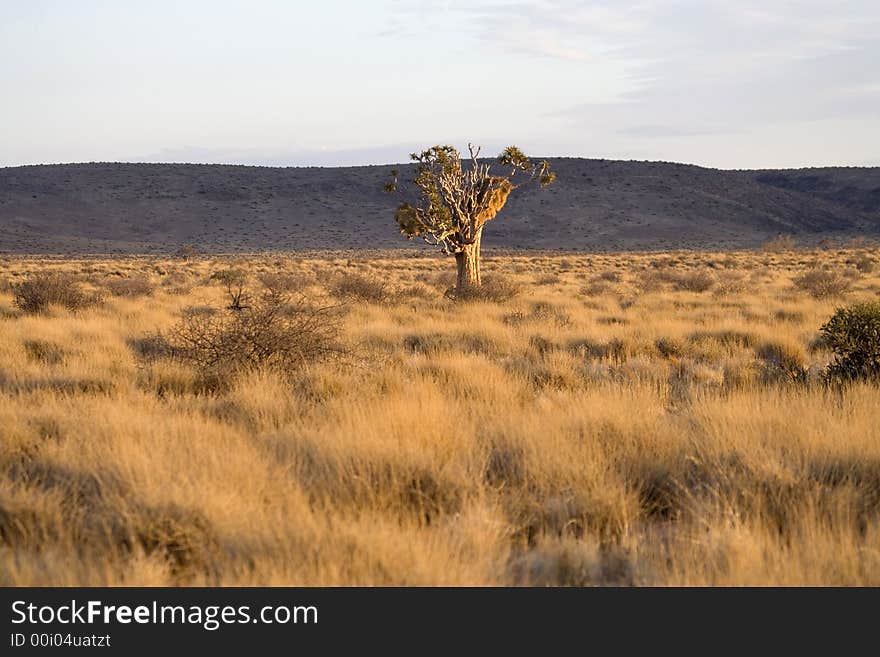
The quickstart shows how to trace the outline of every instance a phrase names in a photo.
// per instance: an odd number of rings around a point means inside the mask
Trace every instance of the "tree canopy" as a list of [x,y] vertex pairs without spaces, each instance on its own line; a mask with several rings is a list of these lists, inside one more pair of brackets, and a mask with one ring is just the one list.
[[509,146],[498,156],[496,162],[501,170],[499,176],[493,173],[489,162],[478,160],[481,149],[469,144],[470,162],[463,166],[461,155],[453,146],[438,145],[410,156],[416,164],[412,190],[401,190],[399,169],[391,170],[391,180],[384,188],[389,192],[415,192],[414,197],[404,201],[397,207],[394,216],[402,234],[409,238],[420,237],[430,244],[440,245],[444,252],[457,254],[478,242],[481,231],[486,222],[494,218],[505,204],[510,193],[527,183],[536,182],[544,187],[552,183],[556,177],[546,160],[534,162],[515,146]]

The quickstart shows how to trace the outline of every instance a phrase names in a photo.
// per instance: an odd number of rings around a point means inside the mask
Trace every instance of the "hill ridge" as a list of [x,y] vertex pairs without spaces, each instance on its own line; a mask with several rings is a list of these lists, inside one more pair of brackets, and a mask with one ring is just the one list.
[[[0,253],[173,253],[181,244],[194,244],[204,252],[249,252],[270,250],[379,249],[413,246],[397,233],[391,215],[396,199],[381,192],[390,168],[412,166],[395,164],[348,167],[280,167],[228,164],[189,164],[96,162],[0,167]],[[752,248],[783,232],[809,244],[826,237],[880,236],[880,167],[806,167],[798,169],[721,170],[684,163],[568,157],[551,159],[559,182],[546,190],[530,188],[511,198],[503,213],[487,228],[485,245],[490,248],[552,250],[629,250],[670,248]]]

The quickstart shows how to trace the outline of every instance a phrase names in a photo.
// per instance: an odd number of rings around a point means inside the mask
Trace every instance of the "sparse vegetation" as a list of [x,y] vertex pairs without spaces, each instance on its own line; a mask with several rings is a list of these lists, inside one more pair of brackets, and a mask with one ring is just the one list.
[[189,244],[185,244],[180,247],[176,252],[177,257],[178,257],[185,261],[191,260],[195,258],[199,255],[199,250],[195,245]]
[[107,290],[114,296],[129,297],[137,297],[148,296],[152,294],[155,287],[148,276],[141,276],[117,278],[111,280],[106,283]]
[[23,312],[33,314],[45,313],[51,306],[56,305],[71,311],[77,311],[99,302],[99,296],[87,293],[73,276],[60,273],[42,273],[33,275],[26,280],[13,286],[13,304]]
[[873,257],[866,252],[860,252],[850,261],[857,271],[864,274],[868,274],[873,272],[875,268],[875,261]]
[[332,294],[343,301],[355,302],[384,303],[389,299],[390,291],[386,282],[378,279],[353,273],[346,273],[339,276],[332,285],[331,290]]
[[211,280],[219,281],[225,287],[228,304],[227,308],[231,310],[238,311],[246,309],[250,301],[250,290],[248,286],[248,273],[240,268],[227,268],[216,271],[210,275]]
[[726,272],[716,283],[712,293],[717,298],[721,298],[741,294],[747,290],[748,284],[744,275],[738,272]]
[[216,387],[229,385],[234,377],[244,371],[257,369],[270,370],[286,375],[305,367],[342,353],[342,348],[338,340],[338,320],[332,307],[314,306],[304,298],[292,299],[289,294],[270,290],[250,298],[247,306],[228,306],[224,312],[187,312],[179,324],[171,329],[168,336],[169,353],[176,359],[193,366],[202,378]]
[[460,288],[450,288],[446,293],[447,298],[456,301],[466,302],[483,301],[497,303],[502,303],[510,300],[520,294],[522,287],[515,282],[498,278],[489,278],[483,282],[480,287]]
[[796,277],[793,281],[796,287],[807,292],[815,298],[820,299],[839,297],[848,291],[852,284],[852,280],[839,271],[830,269],[817,267],[809,270]]
[[671,279],[676,289],[694,292],[704,292],[710,289],[716,282],[714,276],[705,271],[696,271],[690,272],[682,273]]
[[[715,277],[710,273],[701,269],[690,271],[679,270],[671,266],[664,266],[641,273],[639,286],[642,290],[648,292],[656,290],[666,285],[673,289],[694,292],[705,292],[712,288],[716,281]],[[603,281],[598,281],[593,284],[598,286],[600,294],[603,288]]]
[[796,343],[771,340],[760,345],[755,352],[764,363],[763,373],[766,381],[771,382],[783,381],[793,383],[805,383],[808,379],[808,372],[803,348]]
[[[486,257],[484,290],[496,279],[519,289],[517,294],[453,303],[443,297],[451,281],[437,273],[439,257],[412,258],[386,254],[349,263],[345,256],[46,261],[11,257],[0,261],[0,279],[14,282],[0,296],[0,584],[7,585],[629,585],[880,585],[880,423],[880,387],[868,375],[876,364],[878,271],[848,278],[847,305],[792,289],[792,277],[816,260],[842,271],[854,252],[801,250],[768,255],[763,252],[565,255],[565,259],[537,254]],[[157,284],[150,296],[108,296],[103,305],[31,315],[14,307],[16,286],[37,276],[66,276],[88,295],[113,279],[147,277]],[[382,303],[345,303],[345,313],[326,307],[343,272],[380,280],[394,291]],[[243,273],[247,302],[232,310],[226,283],[211,274],[229,269]],[[677,285],[678,274],[705,271],[717,280],[707,293]],[[655,287],[643,288],[644,272],[654,272]],[[845,385],[826,385],[829,368]],[[550,286],[534,282],[550,274],[559,278]]]
[[779,234],[774,238],[766,242],[763,246],[763,250],[767,252],[785,252],[794,250],[796,247],[795,239],[791,235],[785,234]]

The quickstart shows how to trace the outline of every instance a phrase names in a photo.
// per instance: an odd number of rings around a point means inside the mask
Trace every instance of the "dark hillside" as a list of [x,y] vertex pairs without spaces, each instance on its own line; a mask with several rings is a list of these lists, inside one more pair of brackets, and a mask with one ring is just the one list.
[[[190,242],[205,252],[256,251],[282,249],[339,249],[412,247],[397,232],[390,215],[396,199],[381,192],[391,165],[342,168],[278,168],[218,165],[93,163],[0,168],[0,253],[163,253]],[[679,164],[561,158],[553,160],[559,183],[546,190],[530,189],[511,199],[503,214],[488,227],[485,247],[608,250],[665,248],[732,248],[756,246],[782,232],[809,244],[824,237],[880,236],[880,168],[836,168],[766,171],[724,171]]]

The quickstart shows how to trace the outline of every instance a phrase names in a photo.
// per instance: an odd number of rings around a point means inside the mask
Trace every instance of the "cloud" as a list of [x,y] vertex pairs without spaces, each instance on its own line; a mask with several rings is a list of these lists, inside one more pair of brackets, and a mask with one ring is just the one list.
[[637,126],[627,127],[619,130],[617,133],[633,137],[654,138],[687,137],[721,134],[729,133],[732,130],[725,128],[690,128],[666,125],[635,125]]
[[629,0],[587,3],[564,0],[483,5],[459,10],[470,17],[482,46],[524,57],[540,56],[561,62],[589,62],[592,68],[622,67],[631,87],[599,102],[578,103],[551,111],[547,115],[568,115],[573,125],[601,125],[617,133],[646,138],[716,134],[780,122],[876,117],[880,101],[876,62],[880,61],[880,3],[863,0],[842,0],[831,7],[826,2],[779,0],[773,3],[743,0],[734,3],[718,0]]
[[[0,161],[9,163],[114,159],[147,153],[139,159],[201,161],[283,165],[337,165],[400,161],[411,151],[444,140],[462,147],[468,137],[487,144],[516,143],[533,153],[689,161],[722,166],[755,166],[872,161],[880,150],[880,4],[873,0],[584,0],[387,0],[341,13],[330,3],[283,3],[255,14],[249,6],[223,6],[206,18],[195,9],[181,9],[183,18],[200,28],[194,39],[188,22],[177,22],[159,55],[128,9],[105,16],[99,41],[82,37],[96,31],[88,12],[47,15],[48,27],[31,17],[0,40],[14,56],[0,73],[6,87],[17,89],[16,102],[0,105],[4,124],[19,126],[4,141]],[[59,59],[30,33],[55,41],[70,56]],[[139,10],[136,15],[161,26],[162,12]]]
[[647,27],[635,14],[610,6],[585,6],[562,2],[522,3],[473,8],[469,12],[469,22],[477,27],[478,39],[493,47],[499,47],[513,54],[537,56],[577,61],[584,61],[613,50],[615,41],[629,39],[642,32]]

